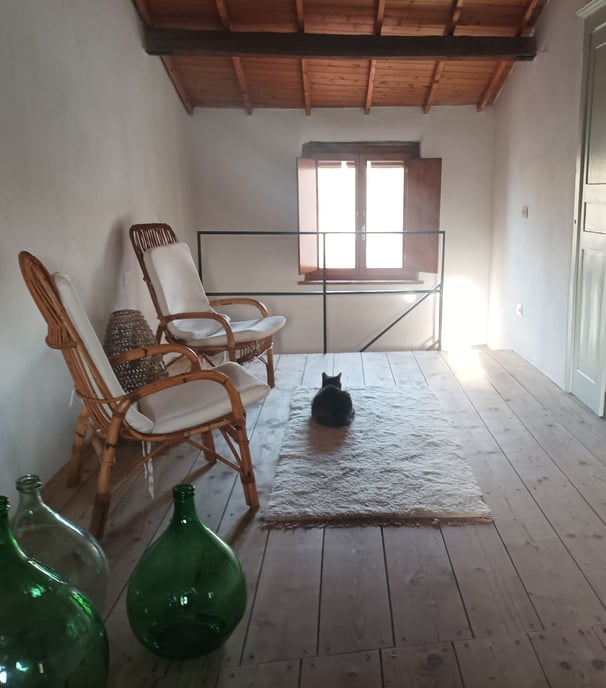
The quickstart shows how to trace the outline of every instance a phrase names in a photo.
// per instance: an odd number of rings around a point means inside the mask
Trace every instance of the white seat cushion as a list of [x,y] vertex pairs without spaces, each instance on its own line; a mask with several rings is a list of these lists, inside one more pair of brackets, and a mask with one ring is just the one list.
[[[151,394],[140,401],[140,409],[153,423],[152,434],[164,434],[181,430],[219,418],[231,412],[231,407],[227,393],[222,385],[212,381],[198,380]],[[232,380],[239,392],[244,407],[265,397],[270,392],[270,387],[256,378],[237,363],[229,362],[212,369],[226,375]]]
[[[57,273],[52,276],[63,306],[76,329],[94,364],[113,397],[120,397],[125,393],[116,376],[98,337],[82,305],[78,295],[74,288],[70,279],[67,275]],[[126,412],[126,420],[133,428],[141,432],[148,432],[152,430],[153,424],[151,420],[139,412],[136,403]],[[90,376],[93,383],[94,379]]]
[[[151,248],[144,252],[144,262],[159,303],[162,314],[166,316],[172,314],[188,312],[214,312],[206,295],[188,245],[184,243],[174,243]],[[188,333],[190,320],[181,321],[177,320],[168,324],[168,328],[174,337],[185,340],[192,336]],[[208,336],[222,328],[221,324],[212,319],[196,321],[196,329],[203,336]]]

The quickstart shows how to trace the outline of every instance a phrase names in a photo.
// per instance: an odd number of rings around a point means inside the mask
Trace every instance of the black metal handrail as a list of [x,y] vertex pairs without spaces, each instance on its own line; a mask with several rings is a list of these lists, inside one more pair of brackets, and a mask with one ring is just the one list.
[[214,230],[208,231],[199,230],[197,234],[198,271],[202,282],[202,238],[208,236],[269,236],[273,237],[310,235],[322,236],[324,265],[322,267],[323,276],[321,282],[323,288],[318,290],[231,292],[207,292],[208,297],[263,296],[322,296],[323,344],[323,353],[327,353],[327,296],[348,295],[419,294],[423,295],[407,308],[386,327],[361,348],[361,352],[366,350],[433,294],[438,294],[438,336],[434,347],[440,350],[442,342],[442,331],[445,249],[445,230],[408,230],[400,232],[385,232],[380,234],[415,235],[423,234],[438,235],[440,242],[439,282],[430,288],[422,289],[417,288],[401,289],[328,289],[330,282],[326,277],[326,255],[325,244],[327,235],[344,235],[340,232],[261,231]]

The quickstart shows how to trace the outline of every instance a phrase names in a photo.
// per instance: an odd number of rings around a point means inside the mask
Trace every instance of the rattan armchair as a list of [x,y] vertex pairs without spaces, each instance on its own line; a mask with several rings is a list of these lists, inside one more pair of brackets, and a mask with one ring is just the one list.
[[[227,354],[229,360],[243,364],[256,358],[265,364],[268,384],[274,387],[273,335],[284,326],[286,319],[282,316],[270,316],[266,306],[259,300],[247,297],[236,297],[208,300],[188,246],[179,242],[171,227],[163,223],[131,225],[129,235],[159,320],[157,335],[158,343],[164,337],[166,341],[188,345],[212,366],[218,354]],[[253,307],[256,311],[254,320],[232,321],[224,314],[217,312],[215,308],[229,305],[243,305]]]
[[[253,509],[259,507],[243,407],[265,397],[271,388],[236,363],[229,362],[209,370],[202,370],[197,354],[185,346],[173,344],[156,344],[124,353],[111,359],[114,365],[140,358],[173,352],[188,358],[191,370],[152,382],[128,393],[123,390],[69,278],[61,274],[51,275],[37,258],[25,251],[19,254],[19,261],[24,280],[48,327],[47,346],[61,351],[83,405],[75,435],[70,463],[69,484],[79,482],[82,449],[87,430],[91,425],[102,446],[96,493],[89,530],[100,539],[103,535],[112,494],[127,478],[166,447],[185,442],[199,449],[210,463],[221,461],[239,473],[247,505]],[[118,481],[112,481],[112,471],[116,458],[116,445],[121,440],[141,440],[146,450],[129,472]],[[224,456],[216,452],[213,436],[215,429],[223,435],[232,456]]]

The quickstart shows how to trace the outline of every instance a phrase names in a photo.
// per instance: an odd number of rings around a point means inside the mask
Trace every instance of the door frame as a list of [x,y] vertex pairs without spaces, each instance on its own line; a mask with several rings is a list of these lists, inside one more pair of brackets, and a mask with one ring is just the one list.
[[[581,237],[583,202],[583,177],[587,155],[588,105],[589,81],[591,73],[590,65],[591,55],[591,33],[606,24],[606,0],[592,0],[576,12],[578,16],[585,20],[583,50],[582,84],[580,102],[579,142],[576,163],[574,207],[575,211],[573,233],[571,277],[569,299],[569,314],[566,370],[567,370],[566,390],[572,392],[576,346],[575,338],[578,314],[577,301],[579,294],[578,282],[580,277]],[[601,377],[606,380],[606,365]]]

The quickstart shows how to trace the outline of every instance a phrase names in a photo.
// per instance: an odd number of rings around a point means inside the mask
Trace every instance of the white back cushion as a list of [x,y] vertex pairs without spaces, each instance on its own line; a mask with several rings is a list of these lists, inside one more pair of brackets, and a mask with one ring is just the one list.
[[[161,311],[165,315],[189,312],[214,312],[206,295],[188,245],[184,243],[173,243],[167,245],[150,248],[144,254],[144,261],[153,287],[156,293]],[[191,322],[175,320],[167,326],[173,335],[186,341],[191,338]],[[209,319],[198,321],[198,325],[207,337],[223,327],[216,321]]]
[[[113,397],[121,396],[125,393],[118,380],[111,366],[99,339],[85,311],[69,277],[55,272],[53,279],[63,305],[85,346],[93,362]],[[153,425],[152,421],[138,411],[136,406],[131,406],[126,415],[126,420],[132,427],[141,432],[146,432],[152,429]]]

